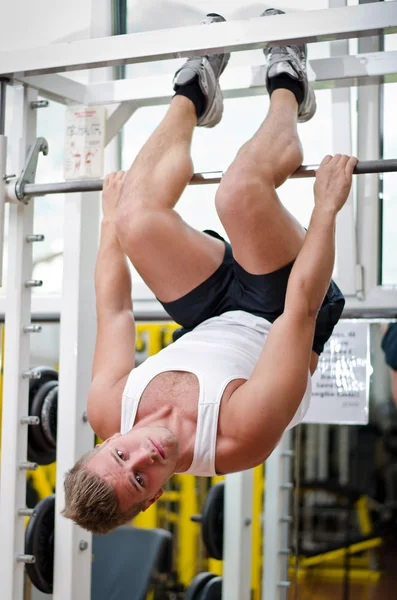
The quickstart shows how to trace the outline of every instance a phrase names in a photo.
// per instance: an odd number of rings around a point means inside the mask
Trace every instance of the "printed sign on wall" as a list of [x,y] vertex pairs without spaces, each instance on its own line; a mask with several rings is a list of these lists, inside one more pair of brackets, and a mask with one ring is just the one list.
[[370,362],[369,343],[369,324],[361,321],[340,321],[337,325],[320,358],[317,369],[312,379],[312,397],[310,407],[303,420],[306,423],[339,424],[367,424],[369,414],[369,379],[372,369]]
[[106,111],[106,107],[83,107],[67,108],[66,115],[65,146],[64,159],[64,174],[65,180],[70,180],[98,178],[103,177],[104,161]]

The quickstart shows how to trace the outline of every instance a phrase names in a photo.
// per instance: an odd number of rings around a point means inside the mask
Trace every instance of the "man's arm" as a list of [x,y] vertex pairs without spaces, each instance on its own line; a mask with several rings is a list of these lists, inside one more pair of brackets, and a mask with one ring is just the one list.
[[117,236],[114,221],[114,213],[124,180],[124,172],[110,174],[105,178],[103,192],[103,218],[101,226],[100,244],[96,262],[95,279],[97,323],[97,334],[94,357],[91,386],[88,401],[88,416],[94,429],[100,428],[103,417],[107,412],[106,404],[113,403],[112,391],[118,382],[126,376],[134,368],[135,354],[135,325],[132,310],[131,287],[131,278],[128,263]]
[[358,159],[338,155],[324,159],[316,175],[315,192],[315,204],[305,241],[292,269],[287,288],[284,313],[274,322],[257,364],[250,379],[235,391],[229,402],[228,417],[238,430],[236,436],[247,444],[247,448],[252,448],[252,462],[256,460],[257,447],[263,448],[263,461],[273,449],[293,417],[304,395],[307,384],[317,315],[329,286],[333,271],[335,252],[335,226],[337,214],[344,204],[350,191],[353,169]]

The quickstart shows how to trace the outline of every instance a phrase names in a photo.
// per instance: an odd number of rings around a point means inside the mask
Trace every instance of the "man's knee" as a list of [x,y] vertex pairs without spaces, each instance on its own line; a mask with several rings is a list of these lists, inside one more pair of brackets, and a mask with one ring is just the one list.
[[142,207],[122,205],[117,209],[115,223],[117,234],[121,244],[125,245],[127,242],[129,246],[133,243],[140,244],[144,238],[150,234],[150,230],[153,226],[154,217],[151,213]]
[[118,238],[123,247],[128,247],[130,251],[135,247],[140,248],[146,242],[151,239],[161,239],[164,230],[168,228],[171,215],[171,211],[164,209],[160,210],[147,207],[143,204],[134,204],[129,206],[121,206],[117,209],[115,223]]
[[233,168],[226,173],[216,195],[215,202],[217,211],[221,219],[226,218],[237,218],[246,219],[254,216],[258,208],[258,195],[265,201],[267,196],[266,192],[267,186],[266,181],[251,171],[238,168]]

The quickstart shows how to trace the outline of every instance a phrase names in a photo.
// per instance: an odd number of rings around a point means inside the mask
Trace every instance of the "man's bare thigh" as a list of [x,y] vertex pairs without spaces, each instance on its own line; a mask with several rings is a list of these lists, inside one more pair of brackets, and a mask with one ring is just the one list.
[[273,188],[264,188],[260,201],[253,199],[251,206],[246,206],[246,210],[242,210],[237,212],[219,211],[219,216],[232,244],[234,257],[237,262],[248,272],[254,274],[265,274],[273,272],[294,261],[302,247],[305,236],[305,230],[281,203],[276,192]]
[[154,211],[151,218],[142,228],[141,232],[137,236],[135,227],[131,237],[123,240],[122,245],[134,266],[142,278],[159,300],[166,303],[176,300],[185,295],[211,276],[221,264],[224,256],[225,246],[221,240],[209,236],[191,227],[173,210]]

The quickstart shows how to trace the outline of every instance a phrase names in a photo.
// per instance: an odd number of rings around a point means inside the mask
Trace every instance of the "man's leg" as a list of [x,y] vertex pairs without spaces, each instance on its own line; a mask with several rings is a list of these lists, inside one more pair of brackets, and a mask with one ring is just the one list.
[[315,112],[315,103],[313,93],[308,86],[305,69],[305,48],[295,46],[267,50],[268,66],[268,88],[271,98],[269,113],[259,130],[240,150],[235,160],[226,173],[217,193],[216,205],[219,216],[230,238],[235,259],[248,272],[254,274],[266,274],[281,268],[295,259],[302,246],[305,234],[304,229],[282,205],[275,190],[302,164],[303,154],[297,130],[298,112],[300,121],[308,120]]
[[[208,278],[222,263],[225,247],[223,242],[198,231],[187,225],[173,209],[193,174],[193,167],[190,151],[193,132],[196,125],[212,127],[221,120],[223,105],[218,80],[228,61],[228,54],[191,58],[176,74],[174,81],[175,96],[164,119],[149,139],[137,157],[128,174],[118,207],[117,232],[124,250],[141,276],[157,297],[163,302],[171,302],[186,294]],[[225,19],[216,15],[210,15],[203,23],[208,24]]]

